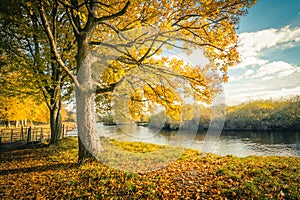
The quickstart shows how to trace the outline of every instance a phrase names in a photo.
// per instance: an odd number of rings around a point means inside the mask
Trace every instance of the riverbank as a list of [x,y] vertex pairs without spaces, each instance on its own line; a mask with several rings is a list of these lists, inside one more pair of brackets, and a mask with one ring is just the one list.
[[[0,153],[0,199],[50,199],[54,198],[61,199],[148,199],[174,199],[190,197],[192,199],[219,199],[223,198],[236,199],[264,199],[268,198],[287,199],[299,199],[300,189],[299,177],[300,171],[300,157],[277,157],[273,156],[265,157],[252,156],[244,158],[239,158],[232,156],[219,156],[211,154],[200,154],[194,150],[187,150],[175,161],[157,170],[144,173],[131,173],[117,170],[95,161],[89,161],[79,166],[77,162],[77,138],[66,138],[58,145],[53,145],[46,147],[9,151]],[[141,143],[110,141],[126,151],[142,154],[149,152],[155,152],[164,146]],[[135,165],[134,159],[131,163],[124,163],[124,165]],[[176,150],[175,146],[170,149]]]

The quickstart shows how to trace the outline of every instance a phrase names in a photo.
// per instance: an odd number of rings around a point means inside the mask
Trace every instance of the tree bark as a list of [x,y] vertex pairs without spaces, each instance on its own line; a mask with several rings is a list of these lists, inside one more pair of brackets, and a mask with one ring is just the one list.
[[11,126],[10,120],[6,120],[5,122],[5,126],[8,128],[12,127]]
[[52,144],[58,142],[61,136],[62,128],[62,124],[61,109],[59,105],[57,108],[50,109],[50,127],[51,133],[50,144]]
[[92,91],[88,91],[77,88],[76,91],[77,118],[78,141],[79,148],[78,155],[78,160],[79,164],[88,158],[97,157],[101,153],[102,149],[99,136],[96,127],[96,123],[94,107],[94,94]]
[[[98,132],[96,128],[95,109],[95,101],[94,103],[95,95],[95,89],[92,80],[92,66],[91,68],[92,61],[90,57],[90,53],[91,49],[90,43],[96,24],[93,17],[90,16],[82,34],[76,34],[77,44],[78,49],[76,58],[77,62],[77,81],[75,93],[76,93],[77,125],[78,135],[78,144],[79,148],[78,155],[78,162],[80,163],[84,161],[85,159],[93,157],[95,158],[101,153],[102,149]],[[80,29],[80,25],[77,20],[79,19],[76,17],[77,28]],[[96,4],[93,4],[92,7],[94,8]]]

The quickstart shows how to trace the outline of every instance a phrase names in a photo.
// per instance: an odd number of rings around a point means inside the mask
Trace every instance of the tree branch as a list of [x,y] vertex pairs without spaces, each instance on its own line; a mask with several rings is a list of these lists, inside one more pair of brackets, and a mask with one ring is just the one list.
[[56,45],[54,37],[50,27],[50,25],[45,14],[44,8],[41,0],[39,0],[38,3],[38,9],[41,16],[41,19],[44,27],[44,31],[46,32],[51,48],[55,56],[56,60],[58,63],[69,76],[70,78],[74,83],[77,87],[81,87],[80,84],[76,78],[71,71],[70,71],[61,58],[61,57],[57,49],[57,45]]
[[106,88],[102,88],[98,87],[95,92],[97,94],[109,92],[113,91],[115,87],[116,87],[122,83],[125,79],[125,76],[123,76],[118,82],[111,84],[107,87]]
[[76,34],[79,35],[80,33],[80,32],[73,19],[72,15],[69,10],[69,8],[66,8],[66,12],[72,26]]
[[113,19],[124,14],[129,6],[130,5],[130,1],[127,1],[127,2],[123,8],[118,12],[114,14],[108,16],[104,16],[99,18],[96,18],[97,23],[98,22],[101,22],[107,20]]

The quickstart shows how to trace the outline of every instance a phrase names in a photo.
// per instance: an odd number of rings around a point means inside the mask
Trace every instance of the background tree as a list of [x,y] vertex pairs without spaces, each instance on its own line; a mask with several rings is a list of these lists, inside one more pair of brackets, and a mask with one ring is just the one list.
[[[28,1],[20,1],[5,1],[1,9],[1,36],[1,49],[2,55],[6,57],[14,65],[9,70],[19,74],[24,81],[14,81],[19,83],[13,85],[12,91],[17,91],[17,88],[24,88],[17,95],[23,94],[34,95],[40,98],[41,94],[49,110],[51,134],[51,143],[56,142],[60,137],[62,129],[62,118],[61,114],[62,106],[62,101],[69,97],[73,87],[67,87],[70,83],[67,75],[57,63],[53,53],[48,44],[47,38],[43,31],[41,20],[32,9],[32,2]],[[69,37],[68,29],[70,28],[66,22],[66,15],[58,10],[58,6],[55,1],[49,2],[49,20],[54,30],[59,29],[61,32],[53,32],[54,40],[63,51],[62,56],[70,64],[75,61],[73,52],[75,49],[71,40],[64,40]]]
[[[17,128],[19,124],[20,126],[20,121],[25,120],[23,121],[29,122],[32,124],[33,122],[37,122],[48,123],[49,121],[49,111],[45,103],[43,102],[38,102],[28,97],[24,99],[20,99],[16,97],[12,97],[14,98],[8,98],[2,99],[1,97],[0,110],[1,114],[0,118],[1,118],[8,123],[12,121],[16,121],[15,125]],[[26,125],[25,123],[21,123],[22,125]]]

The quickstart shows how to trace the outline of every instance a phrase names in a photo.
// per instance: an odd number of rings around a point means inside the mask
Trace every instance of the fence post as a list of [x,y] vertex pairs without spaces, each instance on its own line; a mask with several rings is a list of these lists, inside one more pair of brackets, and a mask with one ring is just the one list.
[[24,134],[23,125],[21,125],[21,141],[25,140],[24,139]]
[[31,140],[31,125],[28,129],[27,139],[27,143],[28,145]]
[[11,143],[13,142],[13,129],[11,129],[10,144]]
[[43,138],[43,128],[41,126],[40,133],[40,142],[42,142]]
[[35,128],[33,126],[31,129],[31,135],[30,142],[32,143],[34,140],[34,132]]
[[66,136],[67,138],[68,126],[68,125],[66,125]]
[[63,124],[62,127],[62,133],[61,138],[63,139],[65,136],[65,124]]

